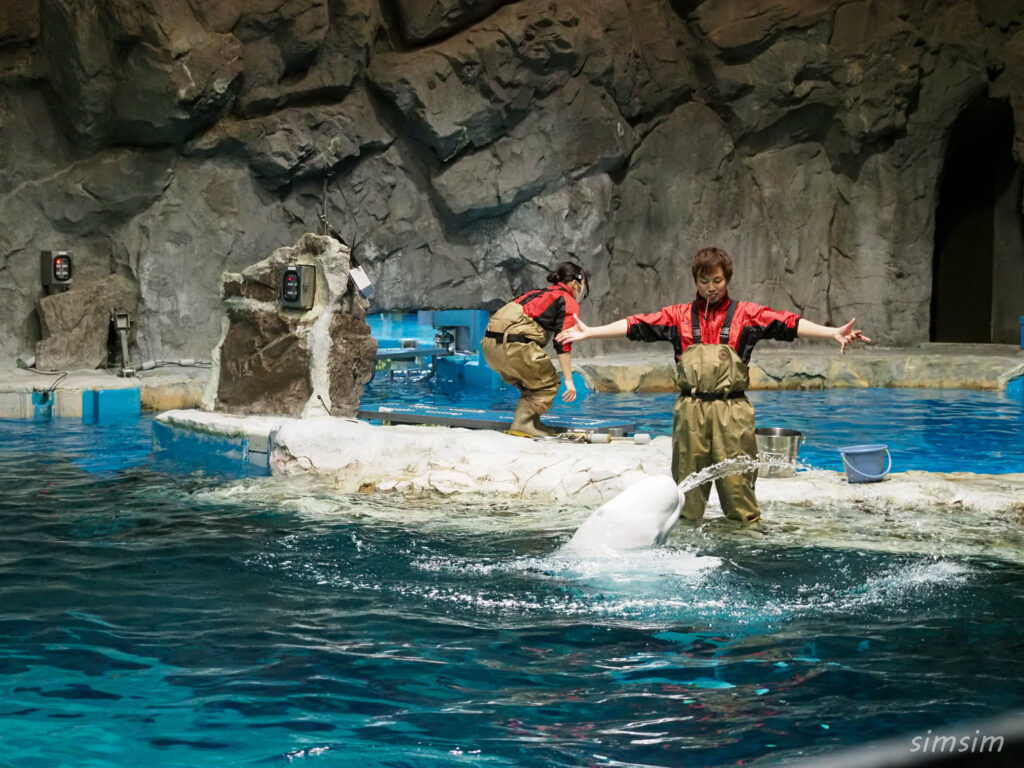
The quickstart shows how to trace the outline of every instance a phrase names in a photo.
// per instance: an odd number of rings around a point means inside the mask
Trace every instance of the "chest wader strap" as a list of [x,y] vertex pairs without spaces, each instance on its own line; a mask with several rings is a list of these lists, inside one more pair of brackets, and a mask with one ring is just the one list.
[[682,392],[680,397],[691,398],[707,402],[731,399],[737,399],[745,396],[746,392],[741,390],[727,393],[723,392],[700,392],[696,391],[688,392]]
[[[727,345],[730,333],[730,329],[737,302],[729,299],[730,302],[717,343]],[[702,343],[702,336],[700,326],[700,317],[696,302],[691,303],[691,319],[693,338],[693,343],[698,344]]]
[[508,333],[502,333],[491,331],[485,331],[485,337],[494,339],[504,344],[507,343],[530,343],[534,340],[522,334]]

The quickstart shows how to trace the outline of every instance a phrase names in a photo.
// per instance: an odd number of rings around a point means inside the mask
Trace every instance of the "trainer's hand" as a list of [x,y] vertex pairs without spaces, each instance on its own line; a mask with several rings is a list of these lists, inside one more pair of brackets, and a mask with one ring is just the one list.
[[570,382],[566,382],[566,385],[562,394],[562,400],[567,403],[572,402],[576,399],[577,393],[575,388]]
[[870,343],[870,339],[863,335],[862,331],[858,329],[852,329],[856,318],[852,318],[847,324],[837,329],[832,337],[840,344],[842,352],[844,355],[846,346],[855,341],[859,340]]
[[582,340],[588,337],[590,328],[574,313],[573,317],[575,325],[560,332],[555,338],[560,343],[571,343]]

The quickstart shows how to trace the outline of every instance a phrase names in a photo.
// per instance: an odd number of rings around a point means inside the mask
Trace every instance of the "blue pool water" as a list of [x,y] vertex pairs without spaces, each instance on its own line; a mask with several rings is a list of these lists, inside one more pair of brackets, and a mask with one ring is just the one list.
[[[747,395],[756,408],[757,426],[794,429],[803,433],[806,442],[800,449],[800,460],[810,467],[843,471],[840,446],[883,443],[889,446],[894,471],[919,470],[942,472],[1003,473],[1024,472],[1024,403],[994,391],[865,388],[806,391],[752,391]],[[557,398],[550,414],[625,419],[636,424],[637,430],[657,435],[671,435],[673,393],[592,394],[569,405]],[[509,387],[495,392],[461,389],[453,391],[435,380],[396,386],[383,376],[375,379],[366,389],[360,405],[368,409],[384,404],[456,405],[477,409],[513,410],[519,393]],[[429,347],[435,330],[413,313],[385,313],[366,316],[376,338],[413,339]]]
[[[889,445],[895,471],[920,470],[943,472],[999,473],[1024,472],[1024,404],[1000,392],[961,390],[877,389],[871,388],[806,391],[752,391],[747,395],[755,407],[758,427],[780,427],[802,431],[806,442],[800,449],[800,459],[811,467],[843,471],[839,446],[880,443]],[[607,394],[591,393],[584,400],[569,404],[556,400],[551,415],[577,414],[595,418],[620,418],[636,424],[637,430],[657,435],[671,435],[673,393]],[[518,394],[513,388],[496,391],[466,390],[450,393],[434,381],[397,387],[385,381],[374,381],[367,387],[360,405],[369,408],[388,403],[447,405],[453,403],[468,408],[514,409]]]
[[[0,422],[0,729],[2,766],[508,766],[718,766],[819,754],[878,738],[941,732],[943,725],[1024,707],[1024,689],[1017,674],[1024,626],[1024,557],[995,557],[982,541],[965,554],[951,555],[958,528],[926,541],[898,511],[851,510],[873,529],[892,532],[894,551],[868,551],[813,528],[814,514],[755,533],[714,520],[699,528],[679,528],[663,549],[606,559],[571,559],[558,551],[588,511],[509,500],[456,500],[417,496],[342,494],[311,479],[239,478],[151,454],[150,419],[111,425]],[[979,393],[859,392],[756,394],[759,416],[808,434],[807,455],[826,463],[835,444],[887,438],[898,461],[976,463],[991,471],[1020,461],[1021,408]],[[626,401],[646,429],[663,429],[671,399],[655,395]],[[984,536],[1012,540],[1021,521],[985,520]]]

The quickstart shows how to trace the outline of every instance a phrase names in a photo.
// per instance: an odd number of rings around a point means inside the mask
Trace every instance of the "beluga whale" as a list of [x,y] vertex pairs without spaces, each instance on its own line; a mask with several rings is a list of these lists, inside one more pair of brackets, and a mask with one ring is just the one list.
[[676,483],[669,476],[655,476],[639,480],[599,507],[578,529],[562,550],[566,553],[639,550],[662,544],[678,520],[682,503],[682,495]]

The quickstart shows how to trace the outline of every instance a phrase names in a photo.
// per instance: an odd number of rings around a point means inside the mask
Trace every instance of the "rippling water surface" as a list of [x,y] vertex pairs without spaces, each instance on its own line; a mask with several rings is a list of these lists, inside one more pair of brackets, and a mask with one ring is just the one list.
[[[758,427],[784,427],[802,432],[806,442],[800,449],[800,459],[820,469],[844,471],[838,447],[867,443],[888,445],[893,459],[893,471],[918,470],[945,472],[1003,473],[1024,472],[1024,403],[994,391],[864,388],[809,391],[751,391],[747,395],[755,407]],[[597,418],[618,418],[634,423],[638,430],[657,435],[671,435],[674,393],[592,394],[569,405],[556,400],[550,414],[575,414]],[[362,407],[374,407],[383,403],[417,403],[514,410],[517,394],[513,389],[494,393],[477,390],[447,391],[440,383],[432,381],[395,387],[383,377],[366,388]]]
[[[571,559],[559,551],[589,510],[488,499],[344,495],[310,479],[234,478],[150,456],[149,420],[119,426],[0,424],[0,764],[14,766],[350,766],[723,766],[815,754],[885,736],[922,734],[948,723],[1024,706],[1024,690],[1015,671],[1024,648],[1020,520],[931,521],[924,528],[894,511],[781,509],[757,532],[713,518],[698,528],[677,527],[665,548],[615,557]],[[868,531],[878,546],[858,545]]]

